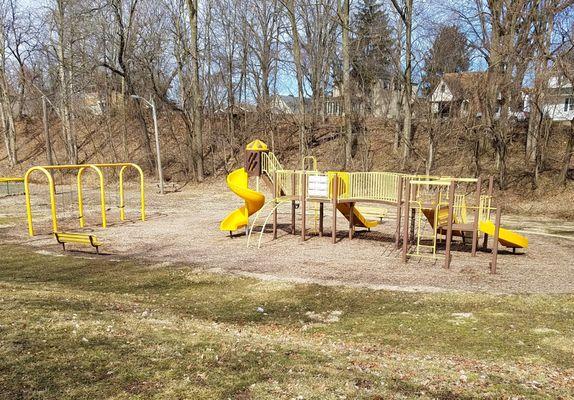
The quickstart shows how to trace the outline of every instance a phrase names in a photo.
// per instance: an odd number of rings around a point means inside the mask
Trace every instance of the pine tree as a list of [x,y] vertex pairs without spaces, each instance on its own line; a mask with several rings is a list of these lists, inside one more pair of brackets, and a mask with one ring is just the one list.
[[389,82],[392,75],[392,61],[393,41],[387,15],[383,8],[382,3],[376,0],[361,0],[352,26],[353,36],[351,43],[351,78],[359,93],[365,100],[369,98],[374,84],[381,80]]
[[439,31],[435,38],[427,57],[425,57],[423,84],[423,90],[428,94],[440,80],[441,76],[447,73],[457,73],[467,71],[470,65],[470,47],[466,35],[456,26],[443,26]]

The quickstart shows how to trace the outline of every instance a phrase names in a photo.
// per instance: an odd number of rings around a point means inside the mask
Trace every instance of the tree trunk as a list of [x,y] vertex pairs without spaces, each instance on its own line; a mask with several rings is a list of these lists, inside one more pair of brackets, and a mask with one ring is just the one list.
[[69,164],[78,164],[78,153],[76,137],[72,129],[71,118],[71,91],[70,87],[68,61],[66,54],[66,49],[69,39],[66,33],[67,22],[65,19],[65,7],[64,0],[57,0],[56,22],[58,34],[58,40],[56,46],[56,50],[58,61],[58,74],[60,82],[60,116],[62,128],[62,132],[65,142],[68,159]]
[[565,183],[568,177],[568,173],[571,161],[572,155],[574,151],[574,119],[572,119],[570,123],[569,135],[568,139],[565,153],[563,159],[562,172],[561,170],[560,181],[563,183]]
[[339,10],[342,32],[342,44],[343,66],[343,101],[344,123],[345,155],[343,168],[345,169],[350,168],[352,160],[353,133],[351,117],[352,111],[350,80],[350,59],[349,36],[349,0],[339,0]]
[[412,14],[413,0],[406,0],[404,14],[405,12],[405,19],[404,19],[406,39],[405,50],[405,62],[404,83],[403,94],[404,92],[403,105],[403,134],[402,132],[404,149],[403,150],[403,159],[402,161],[403,167],[407,164],[410,158],[410,154],[412,143],[412,111],[411,107],[412,97]]
[[187,0],[191,32],[191,39],[190,48],[192,80],[191,87],[192,104],[193,126],[193,157],[195,169],[196,180],[201,182],[204,178],[203,157],[203,139],[202,135],[203,113],[202,104],[203,104],[200,87],[199,76],[199,61],[198,38],[198,0]]
[[13,113],[12,104],[9,91],[8,82],[6,74],[6,42],[4,20],[0,21],[0,108],[0,120],[6,149],[9,166],[14,166],[17,162],[17,155],[15,142],[16,138],[16,132]]
[[297,84],[298,88],[299,128],[299,151],[301,160],[305,155],[307,146],[305,124],[305,112],[303,80],[302,63],[299,39],[299,35],[295,13],[295,0],[288,0],[286,3],[292,30],[293,46],[293,54],[296,71]]

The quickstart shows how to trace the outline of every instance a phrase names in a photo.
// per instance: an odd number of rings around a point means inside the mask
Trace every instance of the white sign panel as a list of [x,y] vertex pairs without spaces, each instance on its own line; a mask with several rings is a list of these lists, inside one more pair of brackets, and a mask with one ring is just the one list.
[[329,183],[328,176],[322,175],[309,175],[308,178],[308,184],[307,195],[310,197],[328,197],[329,193]]

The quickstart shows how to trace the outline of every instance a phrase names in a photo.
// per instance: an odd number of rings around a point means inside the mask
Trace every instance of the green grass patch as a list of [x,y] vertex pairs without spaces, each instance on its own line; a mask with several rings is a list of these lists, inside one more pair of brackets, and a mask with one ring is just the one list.
[[68,254],[62,257],[35,253],[30,247],[0,244],[0,398],[77,399],[107,398],[118,399],[236,398],[241,399],[318,398],[446,398],[569,398],[574,382],[574,296],[455,294],[421,294],[377,291],[272,282],[206,273],[187,265],[165,266],[130,260],[113,261],[110,257],[87,259]]

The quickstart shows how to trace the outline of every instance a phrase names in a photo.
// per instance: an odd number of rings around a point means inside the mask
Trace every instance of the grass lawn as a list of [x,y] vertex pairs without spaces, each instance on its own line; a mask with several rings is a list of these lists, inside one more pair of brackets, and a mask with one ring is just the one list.
[[272,282],[206,273],[187,265],[149,264],[137,260],[87,259],[80,253],[58,257],[37,253],[32,248],[0,244],[0,399],[228,399],[345,399],[432,398],[455,399],[488,398],[571,398],[574,394],[574,296],[501,296],[481,294],[417,294],[340,288]]

